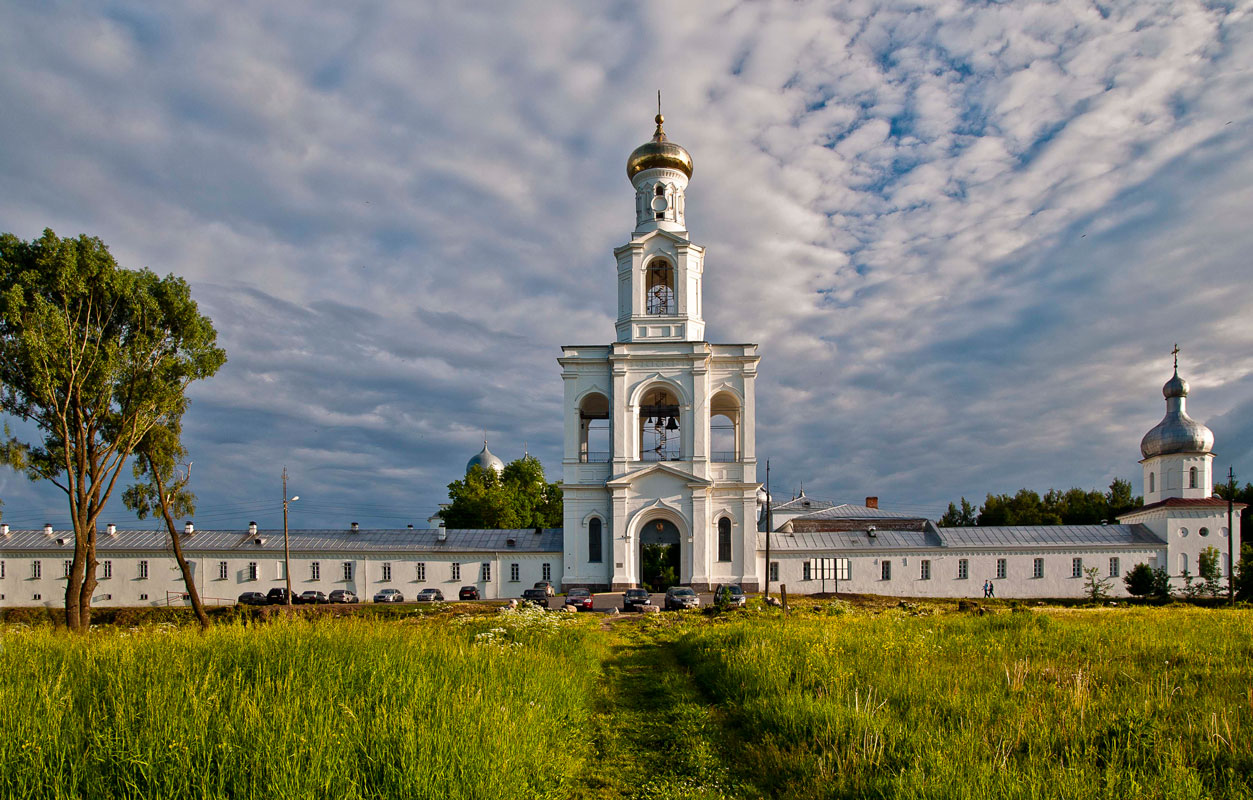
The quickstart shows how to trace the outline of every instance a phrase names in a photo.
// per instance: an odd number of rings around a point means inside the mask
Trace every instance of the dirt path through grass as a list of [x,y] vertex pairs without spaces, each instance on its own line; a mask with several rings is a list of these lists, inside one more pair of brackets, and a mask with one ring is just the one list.
[[609,628],[608,634],[614,641],[609,658],[604,662],[598,700],[601,709],[594,727],[595,750],[584,779],[584,788],[574,796],[583,800],[606,800],[610,798],[710,800],[714,798],[754,798],[761,794],[734,771],[734,735],[725,727],[718,709],[709,703],[674,654],[672,633],[625,619]]

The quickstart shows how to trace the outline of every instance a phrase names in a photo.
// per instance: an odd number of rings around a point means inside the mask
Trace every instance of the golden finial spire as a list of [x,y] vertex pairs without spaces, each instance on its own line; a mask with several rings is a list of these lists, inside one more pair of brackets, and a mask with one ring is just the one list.
[[657,127],[653,139],[655,141],[666,141],[666,136],[663,127],[664,118],[661,112],[661,91],[658,89],[658,112],[655,118],[655,120]]

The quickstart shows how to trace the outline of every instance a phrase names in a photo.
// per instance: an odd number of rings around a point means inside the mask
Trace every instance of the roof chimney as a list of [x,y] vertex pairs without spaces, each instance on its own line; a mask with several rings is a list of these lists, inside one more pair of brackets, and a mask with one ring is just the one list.
[[877,509],[879,508],[877,496],[867,496],[865,499],[865,507],[873,509]]
[[258,531],[258,524],[254,521],[249,521],[248,531],[250,535],[255,535]]
[[867,533],[869,538],[877,538],[876,526],[872,525],[867,527]]
[[540,535],[542,534],[544,529],[542,527],[538,526],[534,528],[534,534],[536,535]]
[[0,536],[9,537],[10,533],[10,528],[9,524],[5,523],[0,525]]
[[352,533],[359,533],[359,523],[354,521],[350,523],[350,529]]
[[512,548],[516,546],[516,539],[511,537],[506,540],[506,546]]
[[185,522],[184,533],[188,535],[193,534],[195,530],[193,522],[189,520]]
[[44,530],[44,534],[50,538],[53,534],[54,530],[52,524],[48,523],[45,523]]

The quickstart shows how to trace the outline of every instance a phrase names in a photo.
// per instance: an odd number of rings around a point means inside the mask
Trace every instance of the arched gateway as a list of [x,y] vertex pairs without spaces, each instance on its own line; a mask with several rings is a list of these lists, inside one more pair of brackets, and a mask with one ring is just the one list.
[[639,546],[636,556],[638,567],[636,573],[639,577],[639,583],[651,591],[661,592],[673,585],[680,585],[683,572],[682,535],[676,524],[666,517],[653,517],[642,523],[638,536]]
[[[654,137],[631,154],[626,168],[635,193],[636,226],[629,241],[614,251],[618,279],[617,338],[611,345],[566,346],[560,359],[565,399],[564,474],[564,585],[620,589],[658,580],[646,563],[676,570],[678,583],[704,589],[719,583],[736,583],[755,591],[765,565],[757,561],[756,523],[755,382],[758,357],[754,344],[713,345],[704,340],[703,301],[704,249],[690,240],[685,221],[685,192],[693,170],[688,151],[668,140],[659,114]],[[603,520],[605,553],[589,546],[591,519]],[[729,533],[729,547],[720,538],[718,521]]]

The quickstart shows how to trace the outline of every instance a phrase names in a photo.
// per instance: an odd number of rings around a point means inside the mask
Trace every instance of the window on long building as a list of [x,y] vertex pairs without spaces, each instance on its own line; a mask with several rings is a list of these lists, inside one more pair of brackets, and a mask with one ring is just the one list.
[[218,561],[218,580],[226,580],[228,577],[228,561]]
[[41,561],[35,559],[32,563],[32,579],[40,579],[42,571],[41,566]]
[[[139,561],[139,579],[147,579],[149,576],[149,563],[146,559]],[[256,566],[255,561],[252,565],[253,573],[253,578],[255,581]]]
[[1109,560],[1109,577],[1120,577],[1120,561],[1118,557],[1111,557]]
[[881,580],[887,581],[891,579],[891,563],[888,559],[881,560]]
[[996,562],[996,578],[1002,580],[1007,577],[1007,559],[1003,558],[998,558]]
[[1044,578],[1044,558],[1035,558],[1033,565],[1033,578]]
[[836,558],[836,574],[837,580],[846,581],[851,580],[851,559],[845,558]]
[[510,576],[509,580],[512,582],[518,582],[520,579],[520,565],[517,563],[510,563]]
[[422,582],[426,581],[426,562],[418,562],[416,565],[416,579],[418,582]]
[[346,561],[342,565],[342,573],[344,581],[353,581],[354,562]]
[[1072,560],[1072,578],[1080,578],[1083,574],[1083,561],[1081,557],[1074,557]]
[[103,571],[102,578],[106,579],[110,579],[112,576],[112,560],[105,560],[102,564]]
[[457,562],[453,562],[451,565],[451,581],[461,581],[461,564]]
[[964,580],[969,578],[969,564],[968,559],[959,559],[958,566],[958,579]]
[[802,581],[808,581],[812,580],[812,566],[810,561],[808,559],[802,563]]
[[315,561],[310,563],[310,577],[312,581],[320,581],[320,562]]
[[920,580],[929,580],[931,577],[931,560],[923,559],[920,563]]

